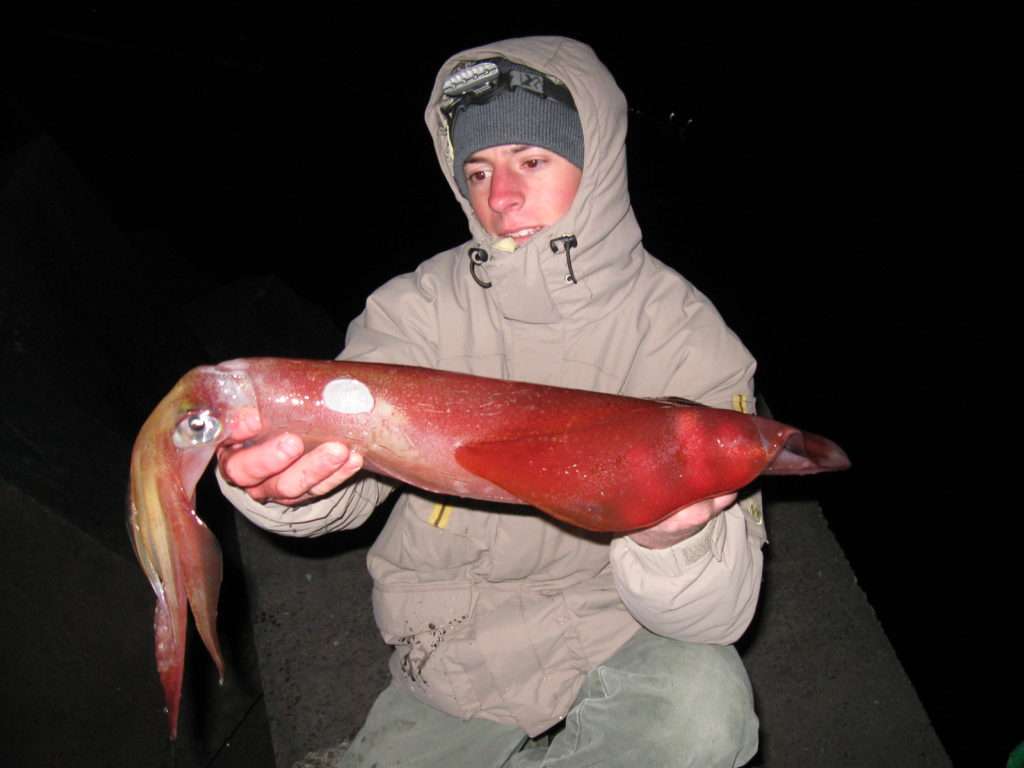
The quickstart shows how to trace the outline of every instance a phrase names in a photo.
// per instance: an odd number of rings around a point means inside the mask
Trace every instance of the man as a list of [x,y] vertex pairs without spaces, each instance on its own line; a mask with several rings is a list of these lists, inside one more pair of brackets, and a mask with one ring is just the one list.
[[[385,640],[394,646],[391,686],[382,693],[342,764],[423,766],[614,765],[743,765],[757,750],[757,726],[748,679],[731,643],[742,634],[756,609],[765,536],[756,496],[738,504],[734,494],[697,503],[648,530],[621,537],[598,536],[569,528],[524,508],[487,506],[406,489],[367,559],[374,581],[374,612]],[[474,49],[449,59],[438,75],[426,116],[443,171],[468,218],[472,239],[380,287],[350,327],[342,359],[413,364],[489,376],[640,396],[678,395],[720,407],[748,407],[755,363],[703,294],[644,251],[627,192],[625,160],[626,104],[611,76],[586,45],[561,38],[526,38]],[[396,484],[360,471],[362,458],[342,444],[324,445],[306,453],[298,435],[284,435],[254,446],[222,448],[219,457],[223,491],[246,516],[265,528],[292,535],[315,535],[360,525]]]

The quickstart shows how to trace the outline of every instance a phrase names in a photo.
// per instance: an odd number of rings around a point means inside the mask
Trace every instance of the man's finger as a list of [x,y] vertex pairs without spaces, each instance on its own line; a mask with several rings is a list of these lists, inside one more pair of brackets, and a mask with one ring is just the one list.
[[713,499],[714,504],[713,504],[715,513],[720,513],[734,504],[738,496],[737,492],[717,497]]
[[313,486],[308,492],[312,496],[322,496],[331,492],[351,477],[362,468],[363,462],[362,456],[354,451],[350,451],[344,464],[323,481]]
[[277,500],[293,500],[302,498],[313,493],[313,488],[324,482],[344,465],[349,457],[349,449],[345,445],[338,443],[325,443],[300,458],[275,477],[269,478],[266,484],[267,497]]
[[258,409],[254,407],[242,407],[231,413],[228,424],[232,443],[239,443],[259,434],[262,428]]
[[239,487],[248,488],[258,485],[289,467],[304,451],[303,441],[298,436],[286,433],[276,436],[265,442],[252,446],[226,450],[220,454],[221,471],[228,480]]

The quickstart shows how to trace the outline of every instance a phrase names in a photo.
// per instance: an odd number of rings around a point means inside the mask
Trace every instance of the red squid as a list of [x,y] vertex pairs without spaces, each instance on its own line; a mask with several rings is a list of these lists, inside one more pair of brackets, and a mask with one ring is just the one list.
[[223,664],[216,633],[217,600],[221,579],[221,557],[218,543],[194,510],[195,487],[219,444],[230,440],[241,408],[257,408],[264,431],[299,433],[308,448],[326,441],[343,440],[364,456],[364,468],[443,495],[530,505],[566,523],[589,530],[624,533],[652,526],[682,507],[744,487],[761,474],[807,474],[848,468],[849,460],[835,443],[772,420],[683,401],[633,398],[399,365],[252,357],[192,369],[159,404],[142,427],[132,451],[129,531],[139,560],[157,596],[154,624],[158,670],[165,693],[172,739],[176,734],[184,660],[187,603],[191,605],[197,629],[223,676]]

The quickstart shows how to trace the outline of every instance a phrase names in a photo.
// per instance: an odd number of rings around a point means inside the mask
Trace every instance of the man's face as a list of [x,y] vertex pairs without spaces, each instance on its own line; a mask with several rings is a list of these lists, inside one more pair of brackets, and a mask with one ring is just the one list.
[[554,223],[567,212],[573,201],[581,179],[582,171],[560,155],[540,147],[525,145],[502,145],[478,151],[469,157],[464,165],[470,203],[477,217],[488,233],[500,237],[511,237],[521,246],[540,230]]

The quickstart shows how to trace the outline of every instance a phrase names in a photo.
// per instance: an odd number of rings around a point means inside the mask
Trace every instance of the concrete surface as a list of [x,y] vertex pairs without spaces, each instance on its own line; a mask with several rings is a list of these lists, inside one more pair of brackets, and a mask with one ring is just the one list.
[[740,645],[754,688],[762,724],[760,759],[753,764],[768,766],[940,766],[951,764],[915,692],[856,578],[817,505],[812,502],[782,502],[768,505],[769,541],[762,599],[757,620]]
[[[194,631],[190,631],[177,743],[171,745],[153,654],[153,594],[134,560],[115,553],[53,511],[5,481],[0,481],[0,559],[4,571],[0,593],[5,619],[0,625],[0,713],[0,766],[105,766],[129,768],[197,767],[236,768],[274,765],[251,634],[243,620],[221,634],[228,666],[224,686],[217,686],[216,672]],[[240,580],[230,576],[224,596],[231,602]]]
[[370,605],[371,582],[365,563],[367,547],[380,526],[375,520],[364,530],[311,540],[291,539],[270,535],[251,525],[239,525],[239,538],[252,598],[253,620],[269,720],[278,766],[290,766],[307,752],[332,746],[355,733],[376,696],[390,680],[386,664],[391,652],[379,636]]

